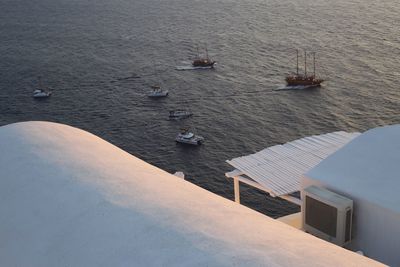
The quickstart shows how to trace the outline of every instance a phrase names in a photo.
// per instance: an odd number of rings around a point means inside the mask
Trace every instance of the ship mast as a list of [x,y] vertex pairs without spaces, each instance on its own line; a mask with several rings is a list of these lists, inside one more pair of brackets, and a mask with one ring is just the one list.
[[304,55],[305,65],[305,77],[307,77],[307,53],[308,52],[304,51]]
[[209,60],[208,51],[207,46],[205,47],[206,53],[206,59]]
[[296,76],[299,76],[299,52],[297,48],[296,51],[297,59],[296,64],[297,62],[296,67]]
[[315,77],[316,72],[315,69],[315,54],[317,53],[313,52],[312,55],[313,53],[313,76]]

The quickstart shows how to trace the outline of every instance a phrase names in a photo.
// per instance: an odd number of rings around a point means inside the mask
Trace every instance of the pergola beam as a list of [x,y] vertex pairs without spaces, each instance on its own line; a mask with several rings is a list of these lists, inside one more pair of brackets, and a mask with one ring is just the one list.
[[240,205],[240,187],[239,182],[242,182],[246,184],[256,188],[267,193],[273,197],[279,197],[288,201],[294,204],[301,206],[301,200],[297,198],[293,197],[289,195],[282,195],[278,196],[274,194],[271,190],[269,190],[258,183],[242,176],[243,173],[238,170],[234,170],[225,174],[227,178],[232,178],[234,182],[234,190],[235,202],[239,203]]

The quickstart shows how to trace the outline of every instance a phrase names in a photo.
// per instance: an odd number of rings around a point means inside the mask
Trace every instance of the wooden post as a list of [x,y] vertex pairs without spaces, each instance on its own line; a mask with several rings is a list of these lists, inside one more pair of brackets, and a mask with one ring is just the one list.
[[235,202],[239,203],[240,205],[240,195],[239,180],[237,177],[232,178],[234,179],[234,188]]

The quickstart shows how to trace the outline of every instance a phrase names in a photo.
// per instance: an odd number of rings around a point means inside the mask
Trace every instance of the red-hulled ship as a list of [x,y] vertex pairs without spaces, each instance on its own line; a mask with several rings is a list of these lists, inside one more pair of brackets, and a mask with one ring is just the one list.
[[193,60],[192,65],[194,67],[211,68],[213,68],[216,62],[210,59],[208,55],[208,51],[206,47],[205,51],[206,49],[206,57],[201,57],[199,53],[198,48],[197,49],[197,57]]
[[313,54],[313,74],[311,75],[307,75],[307,54],[306,50],[304,55],[305,61],[304,75],[299,74],[299,66],[298,62],[299,58],[298,51],[297,49],[297,70],[295,75],[290,75],[286,77],[286,81],[288,86],[297,86],[314,87],[321,86],[321,83],[325,80],[317,78],[315,72],[315,53],[311,53]]

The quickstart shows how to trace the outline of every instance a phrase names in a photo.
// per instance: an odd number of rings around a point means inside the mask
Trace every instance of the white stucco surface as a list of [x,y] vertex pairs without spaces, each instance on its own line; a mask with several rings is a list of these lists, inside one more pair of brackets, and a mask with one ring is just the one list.
[[305,175],[302,180],[302,189],[312,185],[321,186],[354,200],[352,235],[352,241],[349,247],[353,250],[362,250],[367,256],[392,266],[400,266],[400,257],[399,253],[400,241],[400,196],[399,192],[400,184],[400,125],[394,125],[377,128],[367,131],[330,156]]
[[373,129],[364,133],[330,156],[306,174],[306,176],[316,181],[319,181],[354,197],[359,198],[396,212],[400,214],[400,196],[399,192],[400,184],[400,125],[393,125]]
[[259,213],[209,192],[149,164],[127,153],[90,133],[64,125],[45,122],[25,122],[0,127],[0,266],[380,266],[377,262],[318,239]]

